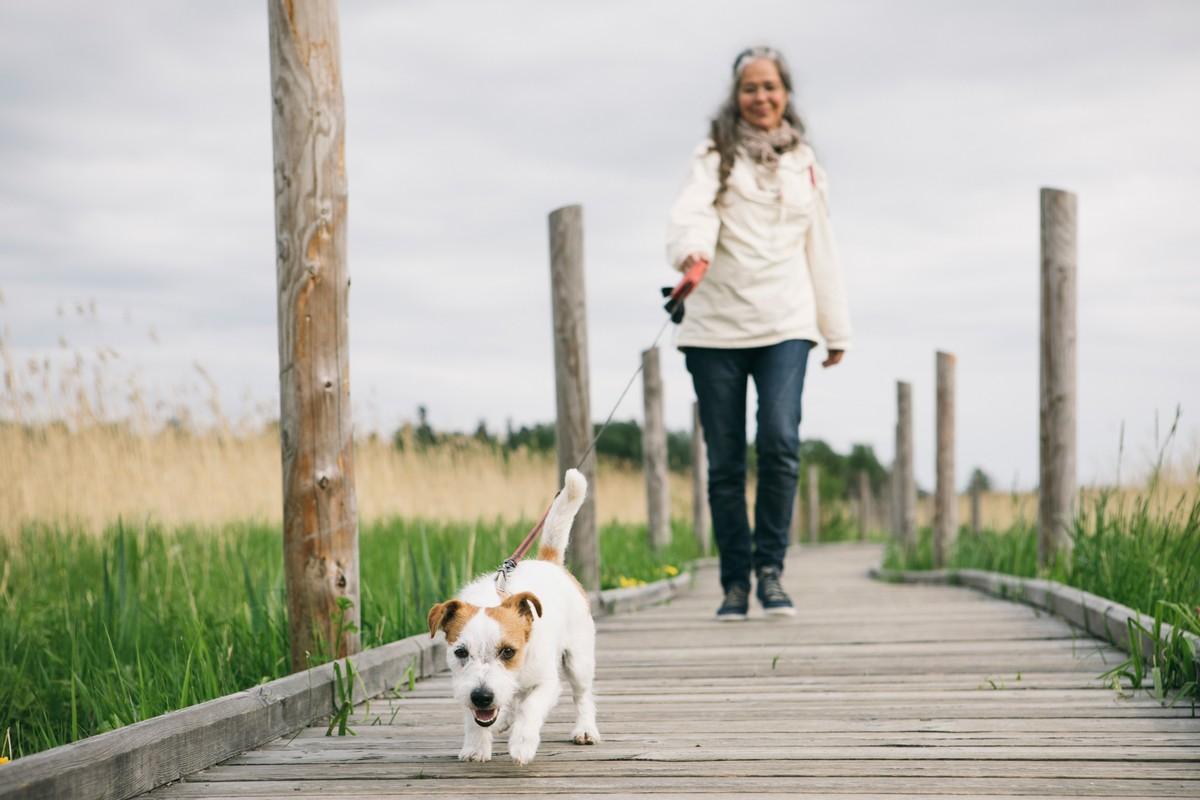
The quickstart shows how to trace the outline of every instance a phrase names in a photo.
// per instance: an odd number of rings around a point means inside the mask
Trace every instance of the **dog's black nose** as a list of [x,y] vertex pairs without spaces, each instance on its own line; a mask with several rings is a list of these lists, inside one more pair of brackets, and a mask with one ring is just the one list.
[[471,692],[470,697],[472,703],[478,708],[485,709],[490,707],[494,700],[494,693],[489,689],[485,687],[478,687]]

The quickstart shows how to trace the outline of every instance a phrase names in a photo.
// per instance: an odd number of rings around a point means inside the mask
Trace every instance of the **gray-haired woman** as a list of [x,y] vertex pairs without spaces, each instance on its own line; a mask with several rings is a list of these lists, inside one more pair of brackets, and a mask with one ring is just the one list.
[[[797,483],[801,399],[809,351],[822,338],[828,349],[825,368],[839,363],[850,342],[850,325],[827,208],[827,179],[804,138],[804,127],[791,102],[792,81],[784,58],[773,49],[758,47],[741,52],[734,63],[731,92],[711,124],[710,138],[696,150],[689,176],[670,213],[667,248],[670,265],[684,272],[697,267],[703,279],[690,296],[677,340],[694,383],[709,456],[709,498],[725,596],[717,615],[719,620],[746,619],[752,570],[757,577],[757,596],[768,615],[793,615],[793,604],[780,583]],[[750,528],[745,500],[747,383],[753,377],[758,397],[756,445],[758,473],[754,529]]]

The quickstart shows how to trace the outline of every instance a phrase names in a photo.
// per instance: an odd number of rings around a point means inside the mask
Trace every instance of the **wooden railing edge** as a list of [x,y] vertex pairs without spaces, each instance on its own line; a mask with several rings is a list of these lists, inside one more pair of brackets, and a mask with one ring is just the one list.
[[[36,800],[68,797],[83,800],[125,800],[306,726],[334,710],[334,663],[328,663],[238,692],[25,757],[0,767],[0,800]],[[382,693],[411,677],[428,677],[444,668],[444,643],[425,634],[405,638],[349,657],[355,672],[354,701]]]
[[[921,571],[910,571],[873,568],[869,571],[872,578],[889,582],[958,585],[968,586],[1000,598],[1021,602],[1060,617],[1088,633],[1104,639],[1125,652],[1130,652],[1130,621],[1137,623],[1142,655],[1148,660],[1153,656],[1155,643],[1153,637],[1144,631],[1154,631],[1154,618],[1102,596],[1052,580],[1019,577],[995,572],[971,569],[945,569]],[[1198,665],[1200,665],[1200,637],[1181,630],[1182,635],[1189,640]],[[1163,622],[1160,630],[1162,638],[1167,639],[1173,635],[1173,626]]]

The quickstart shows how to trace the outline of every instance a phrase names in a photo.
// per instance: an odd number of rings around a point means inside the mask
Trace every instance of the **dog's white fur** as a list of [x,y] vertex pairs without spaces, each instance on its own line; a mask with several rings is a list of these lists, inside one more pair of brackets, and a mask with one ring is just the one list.
[[[498,593],[494,573],[482,576],[462,589],[455,600],[435,605],[429,614],[431,635],[445,635],[447,640],[447,662],[451,672],[454,696],[465,708],[465,736],[459,759],[467,761],[488,761],[492,758],[493,726],[509,731],[508,752],[515,763],[524,765],[533,759],[539,746],[541,727],[560,695],[559,668],[561,664],[572,689],[577,716],[571,739],[577,744],[592,744],[598,741],[593,690],[595,659],[595,630],[587,599],[578,583],[562,565],[572,523],[586,496],[587,482],[578,470],[569,470],[546,518],[541,536],[540,560],[522,559],[506,581],[507,598]],[[480,711],[476,700],[489,692],[494,698],[491,708]],[[505,645],[513,648],[513,653],[504,652]]]

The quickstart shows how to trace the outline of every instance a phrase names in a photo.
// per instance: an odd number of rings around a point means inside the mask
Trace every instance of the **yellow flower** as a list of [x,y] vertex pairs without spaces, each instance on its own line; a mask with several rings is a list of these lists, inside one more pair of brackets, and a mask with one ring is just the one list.
[[0,756],[0,764],[4,764],[9,762],[10,759],[7,757]]
[[672,577],[679,575],[679,569],[673,565],[668,564],[663,567],[663,571],[667,576]]
[[618,576],[618,586],[621,588],[630,588],[640,586],[645,584],[645,581],[624,576]]

